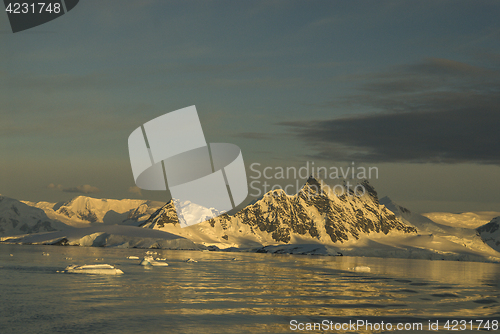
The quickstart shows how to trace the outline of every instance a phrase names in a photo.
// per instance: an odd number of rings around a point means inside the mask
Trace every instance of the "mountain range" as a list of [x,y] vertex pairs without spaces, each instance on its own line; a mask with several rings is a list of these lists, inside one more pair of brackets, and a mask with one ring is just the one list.
[[121,200],[109,199],[99,199],[83,196],[78,196],[69,201],[56,203],[23,201],[23,203],[36,208],[42,209],[50,219],[62,222],[70,226],[79,227],[85,227],[90,223],[119,224],[134,225],[143,221],[149,218],[151,214],[164,205],[166,203],[145,200],[125,199]]
[[156,229],[184,236],[196,242],[208,244],[217,244],[223,247],[259,246],[280,243],[300,243],[311,242],[331,245],[360,239],[363,235],[416,234],[417,229],[404,223],[385,207],[379,204],[376,192],[367,182],[363,184],[368,191],[362,197],[351,192],[341,195],[335,193],[323,183],[311,177],[298,194],[290,196],[280,189],[271,191],[258,200],[233,215],[224,214],[199,224],[185,228],[180,228],[173,200],[168,203],[139,226]]
[[175,205],[183,205],[185,213],[209,210],[188,202],[179,204],[172,200],[166,203],[127,199],[121,200],[101,199],[79,196],[67,202],[56,203],[19,201],[5,197],[0,197],[0,240],[7,242],[69,245],[191,249],[216,249],[281,253],[396,257],[500,262],[500,240],[499,217],[476,229],[449,226],[437,223],[423,215],[415,214],[386,197],[379,200],[376,190],[366,181],[362,182],[364,194],[357,194],[349,188],[345,193],[338,193],[318,179],[311,176],[296,195],[287,195],[283,190],[272,190],[231,216],[226,213],[199,224],[184,228],[180,227]]

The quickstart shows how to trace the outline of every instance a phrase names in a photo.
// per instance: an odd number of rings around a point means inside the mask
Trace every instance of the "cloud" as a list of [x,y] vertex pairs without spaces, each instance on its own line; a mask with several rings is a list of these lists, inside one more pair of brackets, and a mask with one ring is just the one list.
[[[358,86],[359,94],[348,98],[342,102],[350,105],[357,104],[370,107],[373,113],[323,121],[318,120],[279,123],[290,128],[291,133],[306,142],[312,149],[311,157],[341,161],[386,162],[415,162],[419,163],[434,162],[457,163],[468,162],[488,164],[500,164],[500,145],[498,124],[500,124],[500,71],[484,67],[480,67],[445,59],[427,59],[419,63],[399,67],[385,73],[381,73],[363,78],[363,83]],[[331,107],[340,104],[332,102]]]
[[56,185],[52,183],[51,183],[46,187],[50,189],[55,189],[62,190],[63,188],[61,184]]
[[88,185],[81,185],[76,187],[64,188],[62,190],[63,192],[80,193],[86,194],[99,193],[100,191],[101,190],[96,187]]
[[130,188],[129,186],[128,192],[139,195],[140,196],[142,196],[142,193],[140,188],[136,186],[131,186]]
[[88,194],[97,193],[101,192],[99,188],[89,185],[82,185],[74,187],[64,187],[60,184],[56,185],[52,183],[50,183],[46,188],[58,190],[65,192],[74,193],[79,193]]

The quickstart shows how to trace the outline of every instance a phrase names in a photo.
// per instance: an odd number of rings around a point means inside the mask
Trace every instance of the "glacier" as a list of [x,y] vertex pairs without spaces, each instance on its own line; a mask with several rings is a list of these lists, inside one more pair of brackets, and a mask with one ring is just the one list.
[[9,243],[54,245],[67,246],[106,247],[133,248],[157,248],[168,249],[201,250],[206,249],[205,246],[196,244],[185,238],[167,232],[143,229],[139,227],[118,225],[96,225],[86,228],[74,228],[70,230],[8,237],[3,237],[3,242]]

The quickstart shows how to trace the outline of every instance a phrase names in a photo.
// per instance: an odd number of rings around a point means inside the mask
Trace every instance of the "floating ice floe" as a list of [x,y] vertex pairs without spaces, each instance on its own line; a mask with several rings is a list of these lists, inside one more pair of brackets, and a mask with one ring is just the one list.
[[353,268],[349,268],[347,269],[355,271],[360,272],[370,272],[371,270],[371,268],[366,266],[357,266]]
[[64,273],[87,274],[113,275],[118,275],[123,274],[123,271],[114,267],[114,266],[107,264],[97,264],[93,265],[82,265],[84,266],[73,265],[67,266],[63,272]]
[[161,262],[154,260],[154,258],[150,256],[145,256],[147,257],[144,257],[140,264],[140,265],[147,266],[168,266],[168,263],[164,262]]
[[136,260],[140,259],[139,258],[138,256],[128,256],[127,259]]
[[191,263],[195,263],[199,262],[191,258],[190,258],[184,262]]

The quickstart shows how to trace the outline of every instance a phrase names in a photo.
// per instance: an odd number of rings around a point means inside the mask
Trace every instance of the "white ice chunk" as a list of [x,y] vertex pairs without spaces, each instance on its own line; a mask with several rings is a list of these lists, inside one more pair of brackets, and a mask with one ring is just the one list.
[[157,261],[151,256],[148,256],[144,257],[140,264],[140,265],[147,266],[168,266],[168,263],[164,262]]
[[64,273],[68,273],[89,274],[113,275],[118,275],[123,274],[123,270],[117,269],[113,266],[108,264],[95,264],[93,265],[82,265],[84,266],[71,265],[65,268]]
[[366,266],[357,266],[353,268],[348,268],[351,270],[359,272],[370,272],[371,270],[371,268]]

